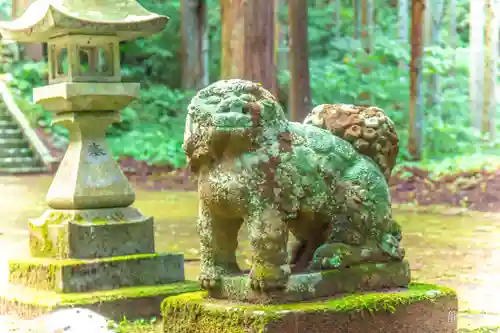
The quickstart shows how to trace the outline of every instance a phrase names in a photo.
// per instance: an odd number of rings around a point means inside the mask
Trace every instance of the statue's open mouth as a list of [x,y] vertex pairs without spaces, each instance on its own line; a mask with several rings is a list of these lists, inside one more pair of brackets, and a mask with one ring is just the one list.
[[253,127],[253,125],[251,117],[245,114],[238,113],[234,112],[227,112],[229,113],[218,114],[214,117],[213,121],[213,125],[216,131],[226,132],[229,131],[238,131],[245,130],[249,129]]

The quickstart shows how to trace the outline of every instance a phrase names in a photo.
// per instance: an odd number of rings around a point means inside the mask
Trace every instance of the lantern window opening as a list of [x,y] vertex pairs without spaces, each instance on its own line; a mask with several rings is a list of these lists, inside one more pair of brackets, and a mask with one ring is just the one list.
[[55,37],[48,42],[49,46],[49,71],[50,69],[49,83],[70,82],[121,82],[119,54],[119,40],[117,36],[99,35],[82,35],[66,34],[66,35]]
[[83,76],[87,75],[104,76],[114,76],[113,65],[113,57],[112,55],[113,51],[112,44],[108,45],[84,46],[80,46],[78,51],[79,55],[80,69],[80,74]]
[[65,76],[69,75],[69,55],[68,48],[66,47],[58,47],[60,48],[56,48],[55,53],[56,51],[55,58],[56,58],[55,65],[55,77],[61,76]]

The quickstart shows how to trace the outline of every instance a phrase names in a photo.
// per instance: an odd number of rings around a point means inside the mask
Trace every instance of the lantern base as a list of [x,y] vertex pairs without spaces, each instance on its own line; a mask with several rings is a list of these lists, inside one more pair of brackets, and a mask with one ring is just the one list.
[[154,241],[154,222],[153,217],[145,217],[136,209],[132,207],[124,208],[93,209],[81,210],[47,210],[40,218],[29,220],[29,236],[30,252],[33,257],[42,258],[68,259],[72,258],[87,259],[144,254],[153,254],[155,250]]
[[78,307],[90,309],[112,320],[121,321],[124,317],[130,320],[158,317],[161,315],[161,302],[167,297],[189,292],[195,292],[199,290],[199,283],[190,281],[152,286],[131,287],[121,288],[112,290],[91,292],[73,293],[59,293],[52,291],[42,291],[16,286],[8,285],[0,291],[0,314],[13,315],[25,319],[32,319],[57,309]]
[[184,281],[184,259],[183,254],[158,253],[128,256],[113,257],[89,260],[40,258],[14,259],[9,261],[9,283],[13,286],[17,285],[37,290],[53,291],[63,293],[92,292],[102,290],[110,290],[124,287],[147,286],[180,282]]

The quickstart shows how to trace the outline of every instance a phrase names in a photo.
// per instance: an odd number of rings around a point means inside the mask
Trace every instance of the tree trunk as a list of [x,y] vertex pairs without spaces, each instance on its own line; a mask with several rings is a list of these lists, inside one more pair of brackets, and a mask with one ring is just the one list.
[[497,79],[498,67],[499,45],[498,41],[499,37],[498,31],[499,27],[499,0],[486,0],[486,15],[485,38],[485,58],[484,87],[484,93],[482,119],[482,130],[483,134],[487,133],[490,140],[494,140],[495,136],[495,117],[497,105],[496,90],[497,92]]
[[415,160],[420,160],[422,157],[423,135],[423,126],[424,119],[423,115],[422,86],[422,66],[423,44],[423,25],[425,10],[425,0],[413,0],[411,7],[411,50],[410,73],[410,91],[409,122],[408,150],[411,157]]
[[398,11],[399,33],[399,38],[402,42],[407,43],[409,39],[409,27],[408,6],[408,0],[399,0],[398,3]]
[[432,18],[434,6],[432,5],[435,0],[426,0],[424,1],[425,5],[425,9],[423,23],[424,28],[423,37],[423,41],[424,47],[430,44],[431,43],[432,27]]
[[181,5],[181,9],[182,21],[181,26],[182,48],[182,87],[185,89],[200,89],[208,85],[209,81],[208,66],[208,56],[207,11],[206,0],[182,0]]
[[285,23],[280,21],[280,14],[285,7],[285,0],[274,0],[272,0],[276,2],[275,5],[275,62],[278,72],[286,70],[288,67],[288,54],[287,31],[287,27]]
[[334,13],[335,31],[335,35],[337,39],[340,39],[342,37],[341,34],[341,14],[342,4],[341,0],[334,0]]
[[[371,53],[373,48],[373,28],[374,6],[374,0],[354,0],[355,12],[355,38],[361,42],[362,48],[365,56]],[[359,99],[359,104],[371,104],[371,95],[367,92],[361,92]],[[364,67],[362,70],[364,74],[370,73],[371,69],[368,67]]]
[[354,31],[353,38],[357,40],[361,40],[362,11],[362,1],[364,0],[353,0],[354,14]]
[[302,121],[307,115],[311,109],[310,77],[308,59],[308,11],[307,2],[300,0],[288,0],[289,12],[289,60],[291,80],[290,82],[289,101],[290,119],[293,121]]
[[275,1],[263,0],[221,0],[222,40],[221,79],[239,78],[261,83],[264,87],[277,96],[277,81],[274,45],[274,32],[275,28],[274,17]]
[[[435,46],[439,46],[440,42],[440,31],[444,9],[444,0],[432,0],[430,2],[431,6],[427,8],[431,14],[425,16],[431,20],[428,24],[430,27],[430,45]],[[440,75],[435,73],[431,75],[429,86],[429,97],[427,103],[428,107],[436,107],[439,114],[440,112],[439,108],[440,104]]]
[[474,127],[480,131],[482,130],[482,114],[481,110],[483,110],[484,74],[484,48],[485,10],[485,0],[475,0],[470,2],[470,39],[469,72],[470,110],[472,118],[472,123]]
[[456,4],[456,0],[449,0],[449,44],[450,46],[453,50],[453,62],[451,75],[455,77],[456,58],[457,40],[457,25]]

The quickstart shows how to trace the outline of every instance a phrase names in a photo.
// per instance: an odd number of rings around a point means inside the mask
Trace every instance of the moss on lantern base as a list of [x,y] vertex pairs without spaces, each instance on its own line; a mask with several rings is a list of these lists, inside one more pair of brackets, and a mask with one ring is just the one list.
[[183,254],[155,253],[153,254],[143,254],[87,260],[79,259],[59,259],[43,258],[13,259],[9,261],[9,282],[14,285],[20,285],[39,290],[49,290],[68,293],[75,292],[86,292],[100,290],[108,290],[123,287],[164,284],[184,281],[184,261]]
[[198,283],[190,281],[162,285],[120,288],[113,290],[79,293],[59,293],[51,291],[42,291],[16,286],[8,286],[6,290],[0,291],[0,313],[15,313],[24,318],[33,318],[56,309],[72,307],[83,307],[92,309],[113,320],[121,320],[124,316],[128,319],[146,318],[160,315],[160,305],[162,300],[169,296],[199,291]]
[[408,288],[386,291],[353,294],[306,302],[277,305],[262,305],[235,303],[207,298],[207,292],[190,293],[167,298],[162,304],[163,324],[163,333],[197,333],[302,332],[342,333],[347,332],[421,333],[427,332],[440,333],[456,332],[457,324],[453,315],[457,310],[457,302],[456,293],[451,289],[434,285],[418,284],[410,284]]

